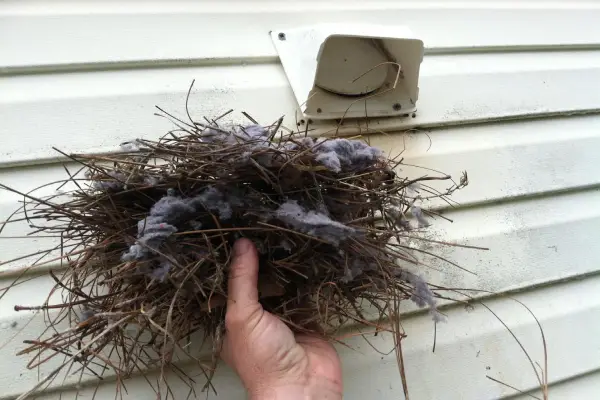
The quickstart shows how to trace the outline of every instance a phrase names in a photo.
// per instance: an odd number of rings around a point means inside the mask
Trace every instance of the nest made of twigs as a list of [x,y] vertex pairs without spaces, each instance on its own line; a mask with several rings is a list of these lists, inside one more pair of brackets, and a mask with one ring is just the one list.
[[418,206],[423,195],[418,186],[437,179],[453,182],[445,193],[428,193],[428,197],[445,197],[467,184],[466,173],[457,184],[445,175],[408,179],[399,175],[400,160],[392,160],[360,139],[338,139],[312,138],[305,132],[290,132],[281,128],[281,120],[271,126],[207,125],[173,119],[179,128],[157,141],[141,140],[126,144],[122,153],[106,155],[68,155],[83,168],[66,179],[75,189],[58,197],[38,198],[25,193],[24,211],[31,226],[39,233],[61,237],[62,261],[67,266],[61,275],[51,274],[65,298],[61,304],[44,304],[37,308],[54,311],[48,327],[67,320],[71,328],[61,331],[49,329],[21,353],[34,354],[30,367],[59,353],[91,370],[96,365],[108,365],[124,379],[138,370],[141,362],[147,368],[169,366],[177,349],[186,352],[184,344],[197,331],[214,342],[214,354],[217,359],[224,325],[228,270],[233,243],[242,236],[254,242],[260,254],[259,291],[264,308],[281,319],[295,332],[317,333],[335,341],[337,331],[352,324],[376,326],[368,321],[396,318],[400,301],[408,299],[431,310],[434,320],[441,318],[435,307],[436,294],[421,277],[404,267],[418,264],[413,240],[425,240],[412,232],[427,225],[427,212]]

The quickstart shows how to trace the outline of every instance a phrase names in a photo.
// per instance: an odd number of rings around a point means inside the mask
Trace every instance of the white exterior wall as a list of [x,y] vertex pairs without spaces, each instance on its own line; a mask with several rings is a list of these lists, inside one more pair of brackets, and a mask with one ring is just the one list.
[[[432,229],[443,238],[492,248],[488,253],[455,248],[446,255],[477,274],[473,276],[448,268],[429,277],[443,284],[502,292],[519,290],[514,296],[527,303],[542,323],[548,344],[551,399],[596,399],[600,390],[600,254],[597,231],[600,224],[600,162],[596,159],[600,144],[600,1],[487,1],[435,2],[330,0],[326,1],[90,1],[0,1],[0,183],[26,190],[65,176],[52,145],[66,152],[109,151],[123,141],[138,137],[156,138],[171,126],[153,115],[155,104],[181,115],[189,82],[197,80],[190,104],[194,116],[216,116],[231,108],[247,111],[257,120],[269,123],[285,113],[288,125],[294,125],[295,100],[267,32],[306,23],[351,21],[407,25],[426,42],[427,51],[422,66],[417,117],[405,120],[404,127],[418,130],[371,137],[373,142],[391,153],[405,149],[405,161],[457,175],[467,169],[471,184],[453,197],[461,206],[445,212],[454,224],[436,223]],[[537,383],[528,362],[508,332],[482,306],[471,310],[458,306],[448,309],[448,323],[438,326],[436,351],[432,354],[433,324],[426,314],[412,313],[402,322],[408,335],[403,345],[411,399],[509,399],[516,391],[485,378],[486,374],[522,390],[534,390]],[[44,326],[41,318],[13,312],[13,304],[41,304],[53,282],[44,275],[12,289],[0,302],[0,400],[13,398],[37,383],[38,371],[25,370],[27,359],[14,356],[24,339],[32,339]],[[343,360],[346,399],[399,399],[403,395],[394,354],[380,355],[361,338],[351,339],[354,350],[339,348]],[[486,301],[516,333],[536,361],[543,362],[538,326],[521,306],[501,296]],[[243,399],[243,392],[235,376],[223,366],[214,380],[220,399]],[[8,260],[42,246],[44,240],[0,239],[0,260]],[[40,399],[75,398],[74,379],[60,380]],[[154,398],[145,380],[137,377],[127,384],[127,400]],[[0,221],[16,208],[19,197],[0,191]],[[0,288],[9,285],[26,259],[1,268]],[[98,388],[98,400],[114,398],[115,381],[109,380]],[[368,338],[380,350],[387,353],[394,346],[388,335]],[[177,399],[186,399],[188,389],[172,380]],[[14,226],[3,234],[16,236],[27,232],[27,226]],[[204,383],[195,368],[183,363],[182,367],[198,377],[198,389]],[[91,399],[94,387],[83,388],[79,395]]]

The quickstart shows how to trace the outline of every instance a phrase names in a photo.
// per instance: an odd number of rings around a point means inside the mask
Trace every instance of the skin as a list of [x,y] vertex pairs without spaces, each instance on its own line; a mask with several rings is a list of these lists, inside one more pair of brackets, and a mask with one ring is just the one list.
[[258,257],[256,249],[252,242],[246,239],[240,239],[235,245],[228,286],[229,295],[226,317],[226,334],[222,356],[225,362],[238,374],[246,389],[251,400],[273,400],[277,399],[295,400],[320,399],[333,400],[342,398],[342,376],[340,359],[333,346],[322,338],[303,335],[296,335],[277,317],[265,311],[259,303],[258,282]]

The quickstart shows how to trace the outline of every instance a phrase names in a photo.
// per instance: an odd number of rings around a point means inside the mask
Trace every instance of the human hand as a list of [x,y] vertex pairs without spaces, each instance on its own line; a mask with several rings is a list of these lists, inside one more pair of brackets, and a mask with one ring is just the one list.
[[263,400],[338,399],[342,399],[342,384],[341,363],[333,346],[322,338],[304,335],[295,335],[280,319],[264,310],[259,302],[258,286],[258,258],[255,246],[248,239],[239,239],[234,246],[234,255],[229,275],[226,320],[226,334],[222,355],[225,362],[237,372],[249,394],[251,400]]

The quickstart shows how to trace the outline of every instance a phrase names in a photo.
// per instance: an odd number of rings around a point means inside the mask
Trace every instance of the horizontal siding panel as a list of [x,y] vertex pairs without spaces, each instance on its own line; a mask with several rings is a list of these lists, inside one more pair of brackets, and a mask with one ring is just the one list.
[[431,262],[442,271],[430,271],[428,275],[430,281],[449,287],[465,287],[496,291],[543,283],[597,271],[600,252],[596,253],[591,233],[600,221],[600,213],[591,210],[590,205],[600,200],[600,190],[591,190],[586,192],[561,195],[473,209],[460,210],[445,214],[453,220],[452,224],[436,222],[430,236],[437,240],[444,240],[491,248],[488,252],[457,248],[447,248],[440,253],[446,258],[453,260],[477,275],[467,274],[453,267]]
[[[459,51],[479,49],[535,48],[553,46],[598,46],[600,42],[600,28],[596,22],[600,17],[600,9],[597,3],[583,2],[484,2],[424,2],[376,1],[274,2],[270,1],[234,2],[205,2],[142,3],[135,1],[120,2],[59,2],[50,6],[45,2],[3,2],[0,11],[0,71],[38,69],[112,63],[150,63],[168,61],[185,64],[191,61],[213,62],[220,59],[230,60],[272,58],[278,57],[267,32],[295,26],[325,22],[400,24],[410,27],[426,44],[430,51]],[[244,28],[244,34],[241,40],[238,28]]]
[[[600,183],[600,171],[596,168],[595,151],[600,145],[600,116],[593,116],[560,118],[467,126],[370,136],[369,142],[394,157],[401,153],[406,165],[401,168],[401,174],[411,177],[424,174],[437,175],[418,166],[441,171],[456,178],[466,169],[470,177],[471,185],[453,195],[452,199],[462,205],[540,194],[545,192],[562,191],[592,186]],[[61,164],[0,169],[0,183],[25,191],[66,178],[67,174]],[[14,201],[21,200],[20,196],[6,192],[0,200],[4,215],[15,207]],[[50,194],[60,185],[56,184],[36,191],[37,194]],[[74,174],[80,167],[76,164],[67,163],[68,169]]]
[[[458,180],[462,171],[467,171],[470,184],[465,189],[454,193],[451,198],[452,203],[460,207],[477,203],[512,199],[521,196],[531,196],[550,192],[571,190],[600,184],[600,170],[597,166],[595,149],[600,148],[600,116],[587,116],[585,117],[555,118],[539,120],[488,124],[411,132],[401,135],[376,135],[369,137],[370,142],[393,156],[401,154],[407,166],[401,167],[401,173],[410,178],[426,175],[441,176],[425,168],[440,171]],[[448,181],[432,182],[431,186],[441,191],[448,187]],[[448,204],[442,200],[437,199],[429,203],[430,207],[442,207]]]
[[[462,205],[484,202],[592,186],[600,183],[600,171],[596,168],[595,151],[600,145],[600,116],[586,116],[478,125],[370,136],[369,140],[372,145],[380,148],[392,157],[402,153],[406,165],[401,168],[401,173],[409,177],[425,174],[436,174],[418,167],[430,168],[457,177],[466,169],[472,184],[464,190],[455,193],[451,198]],[[66,178],[67,174],[59,163],[42,166],[0,169],[0,183],[25,191]],[[15,208],[14,201],[21,200],[20,196],[5,192],[0,201],[3,216]],[[37,194],[50,194],[59,184],[38,190]],[[78,164],[66,164],[72,174],[78,170]]]
[[[470,399],[477,400],[506,398],[516,392],[486,378],[486,374],[522,390],[535,389],[536,381],[527,360],[511,336],[493,316],[482,307],[477,305],[472,309],[457,307],[448,310],[448,323],[438,325],[436,351],[432,353],[433,325],[426,315],[404,318],[403,325],[408,336],[403,343],[405,364],[411,399]],[[543,325],[549,352],[549,382],[559,382],[598,370],[600,366],[600,326],[596,322],[600,317],[600,297],[596,296],[600,287],[600,277],[596,276],[584,280],[568,282],[519,294],[517,298],[531,308]],[[352,399],[376,398],[385,400],[403,398],[400,380],[394,354],[384,355],[377,352],[360,337],[347,340],[351,348],[339,347],[343,365],[345,398]],[[522,342],[534,361],[543,363],[542,348],[538,327],[526,311],[510,299],[494,299],[486,303],[502,318]],[[0,362],[0,383],[4,389],[0,399],[7,399],[28,389],[36,382],[37,371],[24,371],[24,359],[11,364]],[[218,371],[214,381],[220,396],[211,395],[207,398],[243,399],[245,394],[234,374],[223,366]],[[145,380],[137,378],[127,383],[128,399],[146,399],[153,396]],[[394,348],[390,335],[379,334],[376,338],[368,334],[367,339],[378,350],[386,353]],[[170,378],[175,398],[186,398],[188,390],[176,377]],[[113,398],[115,389],[114,382],[109,380],[99,388],[97,398]],[[184,369],[197,380],[196,391],[205,383],[198,370],[189,366]],[[75,399],[76,391],[61,388],[62,399]],[[3,359],[10,357],[15,350],[14,344],[0,350]],[[96,387],[82,389],[81,398],[90,398]],[[51,392],[37,399],[54,399],[59,393]],[[19,376],[14,373],[18,370],[23,371]]]
[[[280,64],[261,65],[131,70],[59,74],[24,75],[0,78],[0,133],[5,139],[0,154],[0,165],[19,165],[44,161],[57,156],[52,145],[69,152],[114,150],[116,144],[137,137],[157,138],[173,125],[152,115],[158,105],[180,116],[184,114],[185,95],[192,79],[196,79],[195,89],[190,100],[191,113],[199,119],[203,116],[215,117],[232,108],[247,111],[262,123],[270,123],[285,114],[288,126],[293,126],[297,113],[296,103]],[[557,52],[541,57],[549,62],[534,62],[532,53],[524,53],[435,56],[426,57],[420,87],[419,109],[414,118],[372,121],[369,126],[372,131],[462,124],[504,119],[527,118],[561,114],[596,113],[600,108],[600,52]],[[351,126],[351,132],[341,129],[342,134],[355,134],[358,130]],[[551,62],[551,57],[563,60],[556,65]],[[335,133],[329,128],[320,128],[321,132]],[[496,59],[499,66],[490,68]],[[565,92],[577,94],[565,97]],[[456,65],[465,67],[464,72]]]
[[[580,400],[596,400],[600,391],[600,371],[596,371],[591,373],[576,377],[572,379],[552,385],[549,392],[552,400],[571,400],[575,399]],[[510,399],[519,400],[531,400],[532,397],[528,394],[524,394],[514,397],[510,397]],[[541,398],[541,394],[538,390],[530,394]]]
[[[531,199],[513,203],[494,205],[472,209],[458,210],[445,214],[455,222],[433,221],[433,226],[423,234],[425,238],[490,248],[489,251],[450,247],[434,246],[428,249],[472,272],[471,274],[427,256],[422,257],[423,263],[433,268],[422,267],[420,271],[430,281],[448,287],[465,287],[498,292],[551,282],[577,276],[598,272],[600,267],[597,262],[600,258],[600,250],[596,245],[596,236],[590,235],[600,223],[600,209],[588,206],[600,202],[600,190],[591,190],[584,192],[567,194],[539,199]],[[4,252],[13,257],[25,254],[33,249],[43,249],[42,244],[48,245],[48,242],[19,239],[1,239]],[[11,305],[21,302],[30,303],[26,290],[21,298],[15,291],[16,298],[10,301]],[[26,264],[24,259],[1,268],[5,271]],[[13,314],[10,307],[2,310],[10,314],[0,314],[0,318],[6,318]],[[4,282],[8,284],[13,278],[7,277]]]

